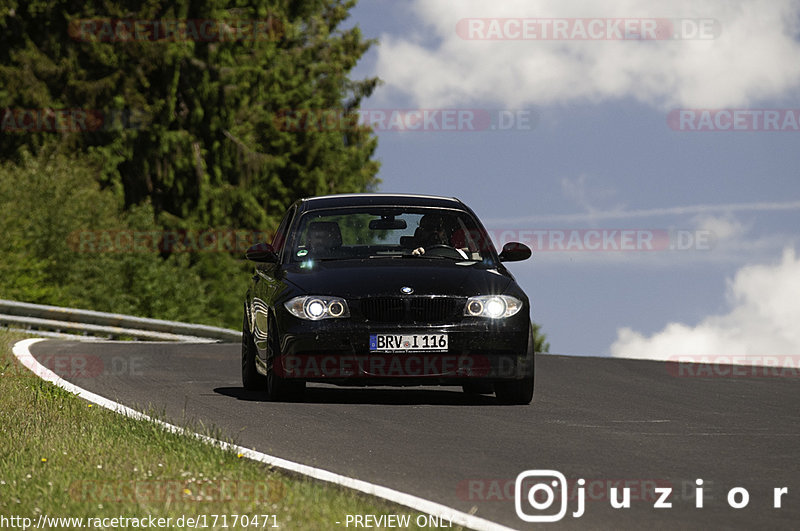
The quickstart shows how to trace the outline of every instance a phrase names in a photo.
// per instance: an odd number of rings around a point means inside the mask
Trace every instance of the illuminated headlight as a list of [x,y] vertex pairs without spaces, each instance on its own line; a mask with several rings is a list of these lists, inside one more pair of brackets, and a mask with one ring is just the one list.
[[512,316],[519,312],[522,307],[522,302],[514,297],[503,295],[489,295],[487,296],[478,296],[469,298],[465,306],[464,315],[475,317],[503,318]]
[[319,320],[329,318],[342,318],[350,316],[348,307],[345,300],[337,297],[317,296],[302,296],[291,299],[283,304],[291,314],[302,319],[315,320]]

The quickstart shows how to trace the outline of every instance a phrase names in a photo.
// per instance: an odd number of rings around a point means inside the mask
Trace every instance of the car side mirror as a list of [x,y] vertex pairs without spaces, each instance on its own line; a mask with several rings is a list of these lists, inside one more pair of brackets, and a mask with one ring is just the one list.
[[499,256],[501,262],[523,261],[531,257],[532,253],[531,249],[525,244],[518,242],[508,242],[503,247],[502,251]]
[[274,263],[278,263],[278,257],[271,245],[266,243],[259,243],[249,247],[246,252],[246,258],[251,261],[265,263],[269,262]]

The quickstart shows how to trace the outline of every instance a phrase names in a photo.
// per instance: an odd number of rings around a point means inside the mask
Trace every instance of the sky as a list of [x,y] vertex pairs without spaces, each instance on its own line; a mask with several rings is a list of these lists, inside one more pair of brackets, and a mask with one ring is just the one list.
[[675,0],[668,3],[631,0],[588,1],[361,0],[347,22],[378,42],[357,65],[352,77],[378,76],[383,82],[362,106],[364,119],[377,124],[380,191],[456,196],[474,209],[498,244],[518,239],[534,247],[533,259],[507,265],[532,301],[532,319],[543,327],[553,353],[662,359],[678,356],[800,356],[800,148],[800,2],[785,0]]

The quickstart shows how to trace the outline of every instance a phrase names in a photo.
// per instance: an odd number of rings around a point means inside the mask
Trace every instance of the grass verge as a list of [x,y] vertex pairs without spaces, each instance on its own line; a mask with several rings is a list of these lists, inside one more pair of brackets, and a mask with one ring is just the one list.
[[[50,529],[69,529],[81,527],[77,521],[60,521],[56,518],[83,518],[82,527],[107,529],[155,526],[161,517],[170,529],[269,529],[278,528],[307,530],[345,528],[346,515],[408,515],[411,529],[419,529],[416,520],[420,513],[350,490],[289,474],[243,458],[233,452],[214,447],[189,436],[174,434],[154,423],[128,418],[91,404],[29,372],[10,352],[14,342],[29,336],[0,330],[0,431],[4,440],[0,447],[0,527],[32,525]],[[206,430],[207,435],[220,436]]]

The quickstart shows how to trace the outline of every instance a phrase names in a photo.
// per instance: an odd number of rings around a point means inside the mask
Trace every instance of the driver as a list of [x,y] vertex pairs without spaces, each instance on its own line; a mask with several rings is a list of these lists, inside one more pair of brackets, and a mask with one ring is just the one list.
[[420,219],[419,226],[416,230],[414,236],[418,246],[414,251],[415,254],[424,254],[424,248],[434,245],[447,244],[448,240],[444,224],[444,220],[442,214],[424,214]]
[[[443,245],[452,246],[451,241],[452,230],[449,229],[446,216],[435,213],[424,214],[420,219],[419,224],[414,236],[417,246],[412,252],[413,255],[421,255],[425,254],[425,249],[435,245]],[[460,250],[459,254],[464,254]]]

